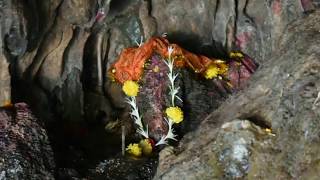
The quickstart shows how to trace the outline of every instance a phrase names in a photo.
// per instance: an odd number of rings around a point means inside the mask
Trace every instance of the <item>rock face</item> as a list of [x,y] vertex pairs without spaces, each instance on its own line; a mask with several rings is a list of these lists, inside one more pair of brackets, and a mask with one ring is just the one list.
[[[214,1],[204,0],[195,2],[190,0],[165,1],[161,0],[148,1],[130,0],[122,2],[106,0],[97,0],[91,1],[85,0],[77,1],[67,0],[39,2],[35,0],[24,2],[10,0],[1,2],[1,36],[1,92],[0,101],[2,105],[11,98],[10,79],[13,83],[13,99],[22,98],[29,102],[49,121],[54,121],[53,114],[59,114],[59,118],[68,123],[82,123],[87,119],[97,120],[101,112],[107,115],[109,121],[114,121],[118,118],[124,117],[121,112],[126,111],[120,88],[110,83],[106,71],[117,58],[123,48],[131,46],[152,36],[167,33],[170,40],[176,42],[189,50],[211,56],[224,56],[226,51],[240,49],[260,63],[266,62],[271,58],[273,53],[278,51],[278,40],[286,26],[296,19],[314,10],[319,6],[319,2],[315,0],[276,0],[265,3],[261,1],[241,0]],[[97,95],[99,103],[91,103]],[[9,63],[12,72],[10,77],[8,67]],[[21,87],[31,87],[26,89]],[[53,108],[43,108],[49,106]]]
[[11,78],[9,72],[9,65],[2,53],[0,60],[0,80],[1,78],[0,85],[0,106],[4,106],[9,103],[11,103],[11,82],[10,84]]
[[16,103],[10,110],[0,109],[0,179],[53,179],[55,164],[53,157],[53,153],[48,138],[47,133],[32,114],[28,106],[24,103]]
[[[242,0],[177,0],[173,1],[163,0],[77,0],[48,0],[44,1],[34,0],[25,1],[11,0],[0,0],[0,106],[19,100],[27,101],[37,112],[47,124],[64,125],[79,133],[81,127],[88,124],[108,127],[108,131],[119,133],[119,121],[128,124],[126,133],[132,131],[132,124],[128,117],[128,110],[120,86],[111,82],[107,75],[107,71],[118,56],[124,47],[136,46],[136,42],[144,41],[152,36],[167,33],[169,40],[195,53],[222,58],[231,50],[240,50],[257,61],[262,67],[247,90],[228,100],[219,109],[214,100],[219,98],[226,100],[219,94],[212,93],[209,85],[192,78],[188,72],[182,74],[190,81],[184,82],[187,95],[184,107],[190,110],[189,117],[194,120],[184,126],[190,132],[209,114],[216,109],[195,132],[186,136],[182,142],[181,155],[169,157],[168,163],[173,166],[170,171],[163,166],[161,158],[158,177],[166,178],[179,171],[193,173],[198,177],[196,172],[182,170],[179,164],[183,162],[192,162],[204,168],[208,168],[205,158],[201,158],[195,163],[194,158],[204,153],[215,140],[220,128],[224,123],[236,120],[249,120],[252,127],[259,126],[272,128],[275,137],[270,151],[249,152],[253,147],[248,141],[260,143],[260,139],[245,139],[258,132],[246,132],[244,145],[250,156],[243,156],[251,162],[227,163],[232,160],[231,151],[226,152],[225,158],[219,159],[220,150],[212,150],[218,157],[211,162],[222,162],[228,166],[236,166],[235,173],[225,166],[215,166],[221,173],[228,172],[228,177],[250,177],[262,175],[262,171],[278,173],[279,177],[288,178],[296,178],[316,174],[318,167],[316,148],[318,141],[318,98],[319,87],[317,79],[318,67],[317,53],[319,54],[316,44],[319,28],[316,21],[317,9],[320,5],[320,0],[274,0],[264,1]],[[264,158],[275,163],[269,166],[261,163]],[[218,141],[233,146],[227,139]],[[250,157],[256,152],[255,158]],[[253,165],[257,168],[252,172]],[[196,91],[203,90],[203,94]]]
[[157,157],[139,159],[129,158],[121,156],[116,156],[99,163],[96,168],[91,170],[91,171],[87,177],[90,179],[123,179],[142,180],[146,180],[151,179],[154,175],[155,169],[156,171],[157,160],[154,159]]
[[[195,2],[190,0],[165,1],[161,0],[149,1],[129,0],[121,2],[106,0],[96,0],[92,1],[84,0],[79,1],[67,0],[39,2],[35,0],[24,2],[10,0],[1,2],[1,35],[1,89],[0,103],[4,104],[11,97],[10,82],[8,63],[10,63],[12,83],[15,88],[12,90],[14,98],[23,98],[28,101],[49,121],[54,121],[53,114],[59,114],[59,118],[68,123],[82,123],[87,119],[97,120],[101,112],[107,115],[110,122],[122,117],[121,112],[126,111],[123,102],[123,97],[118,86],[112,85],[107,77],[106,71],[117,58],[123,48],[131,46],[152,36],[167,33],[169,38],[173,42],[177,42],[184,47],[197,53],[208,55],[225,56],[224,52],[236,49],[241,50],[261,63],[268,61],[273,53],[278,51],[278,40],[286,26],[296,19],[312,11],[319,6],[319,2],[315,0],[277,0],[266,3],[258,1],[244,0],[211,1],[203,0]],[[99,103],[91,103],[97,95]],[[31,87],[26,89],[21,87]],[[49,106],[53,108],[43,108]]]
[[[253,77],[251,84],[245,92],[232,97],[207,117],[196,131],[185,136],[175,153],[160,153],[160,160],[156,179],[171,179],[177,177],[192,179],[237,178],[249,178],[268,179],[276,177],[278,179],[309,179],[316,178],[319,174],[319,135],[320,120],[319,107],[319,95],[320,83],[319,79],[320,61],[316,55],[320,52],[319,42],[320,42],[319,26],[320,12],[315,12],[293,23],[288,27],[279,43],[279,50]],[[237,120],[238,118],[250,120]]]
[[271,57],[273,52],[277,51],[278,44],[278,40],[281,36],[286,26],[294,20],[300,17],[305,13],[312,11],[319,5],[318,1],[306,0],[277,0],[265,2],[261,1],[241,0],[209,1],[211,0],[191,1],[179,0],[175,1],[157,0],[152,0],[152,15],[156,20],[158,33],[161,34],[165,32],[174,40],[180,42],[192,49],[200,51],[207,46],[212,46],[218,50],[224,50],[239,49],[259,61],[259,63],[267,61]]

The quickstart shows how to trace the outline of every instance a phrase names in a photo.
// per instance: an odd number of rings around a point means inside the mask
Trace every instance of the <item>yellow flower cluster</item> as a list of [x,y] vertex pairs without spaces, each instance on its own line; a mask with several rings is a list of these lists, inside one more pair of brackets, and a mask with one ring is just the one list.
[[219,60],[217,60],[216,59],[215,64],[218,66],[219,70],[218,74],[221,75],[225,75],[223,74],[227,73],[228,69],[228,66],[225,61]]
[[138,83],[134,82],[135,81],[127,80],[129,81],[125,81],[123,85],[122,89],[126,95],[130,97],[134,97],[138,95],[139,90],[139,86]]
[[230,52],[229,57],[232,58],[240,58],[240,59],[244,57],[244,55],[242,53],[238,52]]
[[126,149],[129,154],[135,156],[135,157],[139,157],[143,154],[147,156],[149,156],[152,152],[153,149],[151,144],[149,140],[150,139],[144,139],[140,141],[139,144],[135,143],[131,144],[128,145],[127,149]]
[[210,79],[218,77],[220,75],[224,75],[226,74],[228,70],[228,66],[225,61],[219,60],[215,60],[212,64],[208,66],[207,70],[205,71],[204,75],[206,79]]
[[134,156],[139,157],[141,156],[142,152],[142,150],[140,146],[136,143],[132,144],[129,144],[129,145],[126,150],[127,150],[128,153]]
[[142,151],[144,155],[149,156],[152,152],[152,146],[149,140],[150,139],[144,139],[140,141],[139,145],[142,149]]
[[181,123],[179,122],[183,121],[183,111],[178,107],[170,107],[168,108],[167,108],[165,112],[166,112],[166,114],[168,117],[169,118],[175,123]]
[[210,65],[205,72],[205,78],[207,79],[211,79],[217,77],[219,73],[219,69],[218,67],[214,65]]

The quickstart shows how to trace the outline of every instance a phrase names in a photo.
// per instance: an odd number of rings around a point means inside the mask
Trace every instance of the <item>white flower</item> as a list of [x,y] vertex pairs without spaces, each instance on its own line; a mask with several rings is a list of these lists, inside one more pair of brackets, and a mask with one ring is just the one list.
[[134,40],[138,47],[141,47],[143,44],[143,36],[140,37],[140,42],[137,41],[137,39]]
[[168,56],[170,62],[171,59],[171,56],[174,49],[172,46],[168,46],[168,54],[169,58]]
[[138,125],[137,132],[138,133],[145,137],[145,138],[149,138],[148,133],[148,126],[146,130],[145,130],[143,126],[141,114],[140,116],[138,108],[136,101],[136,98],[134,97],[128,97],[127,99],[126,97],[126,102],[131,106],[131,110],[130,114],[134,121],[134,123]]
[[174,128],[173,130],[172,126],[174,122],[169,118],[170,119],[165,118],[166,121],[168,125],[168,130],[167,135],[161,137],[161,138],[157,143],[155,146],[161,145],[162,144],[166,145],[168,144],[168,140],[171,139],[176,141],[178,140],[174,137],[178,136],[174,134]]

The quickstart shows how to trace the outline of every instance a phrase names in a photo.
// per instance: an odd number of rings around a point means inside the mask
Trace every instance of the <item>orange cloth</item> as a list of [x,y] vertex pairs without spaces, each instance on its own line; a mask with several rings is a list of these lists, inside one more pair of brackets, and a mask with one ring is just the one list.
[[167,39],[160,37],[153,37],[141,46],[136,48],[127,48],[122,51],[118,59],[112,66],[109,70],[109,74],[118,82],[123,83],[128,80],[138,81],[141,77],[143,72],[143,67],[146,61],[155,53],[159,54],[164,58],[168,58],[168,47],[171,46],[173,47],[172,57],[182,57],[175,61],[175,65],[179,67],[188,67],[192,68],[196,72],[203,73],[206,69],[213,61],[207,57],[201,55],[197,55],[190,52],[182,48],[176,44],[170,44]]

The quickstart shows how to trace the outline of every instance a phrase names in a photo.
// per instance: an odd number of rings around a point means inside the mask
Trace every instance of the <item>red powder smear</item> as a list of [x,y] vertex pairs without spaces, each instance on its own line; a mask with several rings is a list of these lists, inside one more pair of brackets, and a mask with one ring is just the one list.
[[238,34],[236,37],[236,46],[240,48],[240,49],[244,49],[245,47],[248,43],[250,39],[251,33],[249,32],[245,32]]
[[251,74],[248,69],[244,66],[243,65],[239,66],[238,66],[236,61],[234,61],[229,64],[229,69],[230,69],[228,77],[230,82],[232,85],[233,89],[242,89],[244,87],[245,83],[246,82],[247,82],[251,75]]
[[105,13],[101,8],[97,13],[97,14],[95,18],[96,22],[98,22],[102,21],[105,17]]
[[308,11],[313,9],[313,4],[311,0],[301,0],[301,5],[303,9],[303,11]]
[[279,16],[281,13],[281,0],[275,0],[273,4],[272,5],[272,9],[275,15]]
[[258,66],[249,56],[245,55],[245,57],[242,61],[242,65],[251,73],[253,73],[257,70]]

